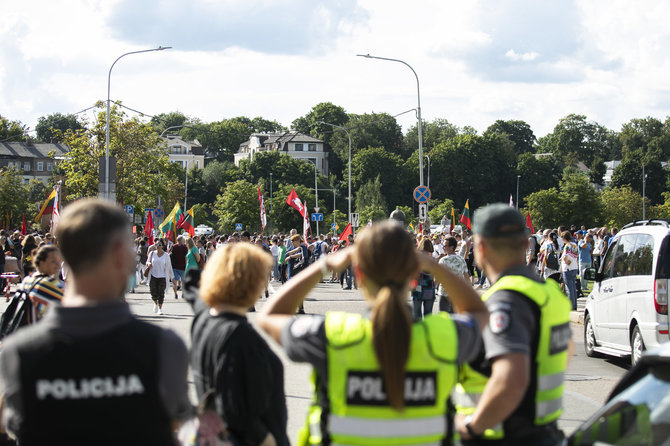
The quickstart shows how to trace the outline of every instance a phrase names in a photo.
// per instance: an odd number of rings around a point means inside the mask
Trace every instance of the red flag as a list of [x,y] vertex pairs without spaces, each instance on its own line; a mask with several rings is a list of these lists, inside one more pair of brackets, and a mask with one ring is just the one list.
[[534,228],[532,224],[531,218],[529,213],[528,211],[526,221],[526,225],[530,230],[531,234],[534,234],[535,232]]
[[298,211],[304,219],[307,219],[307,210],[301,201],[294,189],[293,188],[287,198],[286,203]]
[[152,245],[154,243],[153,238],[153,232],[154,228],[152,215],[153,213],[154,212],[150,211],[148,213],[147,219],[144,230],[145,234],[148,238],[148,246]]
[[343,240],[347,242],[347,247],[349,244],[348,237],[349,235],[353,235],[353,231],[351,225],[351,223],[348,223],[343,232],[339,235],[339,240]]
[[469,200],[470,199],[466,200],[465,208],[462,215],[461,216],[459,221],[464,224],[465,224],[468,230],[472,229],[471,228],[470,210],[469,207]]
[[266,213],[263,195],[262,196],[260,188],[258,185],[258,199],[260,203],[260,210],[261,226],[261,230],[263,233],[267,223]]
[[22,220],[21,233],[22,235],[26,235],[26,227],[25,214],[22,214]]

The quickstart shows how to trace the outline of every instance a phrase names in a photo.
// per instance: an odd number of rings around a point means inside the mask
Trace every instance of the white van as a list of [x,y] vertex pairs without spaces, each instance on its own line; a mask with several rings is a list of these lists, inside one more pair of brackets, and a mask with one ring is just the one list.
[[668,284],[670,277],[670,224],[664,220],[644,220],[628,224],[614,237],[605,255],[599,270],[588,268],[585,272],[585,279],[594,281],[594,288],[587,298],[584,316],[584,343],[587,356],[595,356],[599,353],[615,356],[630,356],[633,364],[638,362],[644,350],[654,347],[669,340],[668,325]]
[[205,235],[205,236],[213,234],[214,231],[213,228],[209,227],[205,225],[199,225],[194,229],[194,233],[196,236],[200,236]]

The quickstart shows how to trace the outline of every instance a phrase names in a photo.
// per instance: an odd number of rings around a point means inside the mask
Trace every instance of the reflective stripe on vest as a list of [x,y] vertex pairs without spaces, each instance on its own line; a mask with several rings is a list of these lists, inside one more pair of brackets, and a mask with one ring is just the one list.
[[[434,315],[412,325],[410,352],[405,369],[405,406],[401,413],[389,407],[383,382],[372,343],[372,322],[359,315],[334,312],[326,314],[325,329],[327,341],[328,369],[328,394],[327,411],[313,405],[308,423],[311,432],[307,436],[310,444],[317,444],[321,441],[344,445],[380,445],[438,444],[446,438],[448,426],[447,411],[447,401],[457,378],[456,364],[458,349],[456,326],[446,313]],[[325,425],[328,432],[321,432]]]
[[[537,387],[535,391],[535,425],[543,425],[555,420],[561,415],[564,374],[567,363],[567,343],[571,334],[569,330],[569,317],[570,305],[568,300],[552,280],[543,284],[521,276],[504,276],[481,297],[485,301],[495,292],[502,289],[512,290],[520,293],[536,304],[540,310],[540,337],[536,358],[531,358],[537,365]],[[451,395],[458,414],[466,415],[474,413],[477,404],[489,379],[465,364],[459,372],[459,382]],[[503,438],[504,434],[501,424],[485,431],[484,438],[490,439]]]

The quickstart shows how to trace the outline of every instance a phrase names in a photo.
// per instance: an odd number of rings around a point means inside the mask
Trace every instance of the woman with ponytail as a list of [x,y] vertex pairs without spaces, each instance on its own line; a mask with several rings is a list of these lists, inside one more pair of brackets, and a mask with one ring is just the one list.
[[[315,394],[305,427],[300,432],[298,444],[346,444],[355,445],[378,444],[434,444],[451,439],[447,402],[457,378],[457,366],[470,360],[480,341],[481,331],[488,322],[488,313],[485,306],[469,284],[439,264],[429,255],[418,252],[407,231],[395,222],[389,221],[373,225],[358,236],[355,245],[323,258],[306,269],[294,281],[289,281],[263,309],[257,320],[260,326],[284,347],[290,360],[312,363]],[[369,315],[329,312],[324,316],[292,317],[301,302],[329,271],[340,272],[351,265],[370,310]],[[408,303],[410,282],[421,271],[431,274],[445,289],[457,314],[438,313],[413,323]]]

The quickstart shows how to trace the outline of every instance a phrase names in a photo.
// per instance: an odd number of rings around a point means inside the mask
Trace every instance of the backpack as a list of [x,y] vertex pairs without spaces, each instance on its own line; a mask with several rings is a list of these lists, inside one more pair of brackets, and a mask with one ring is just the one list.
[[556,251],[553,245],[551,247],[546,254],[546,261],[545,266],[550,269],[554,270],[558,270],[559,268],[559,264],[558,257],[556,253]]
[[314,252],[313,256],[315,261],[319,259],[322,254],[323,248],[323,243],[325,242],[320,241],[315,243]]
[[15,291],[13,298],[0,318],[0,340],[17,331],[18,329],[31,323],[31,313],[32,303],[29,297],[30,291],[42,280],[36,280],[27,291],[22,287]]
[[534,257],[533,257],[535,260],[536,262],[539,258],[539,255],[541,246],[540,243],[535,235],[531,235],[531,237],[535,240]]

